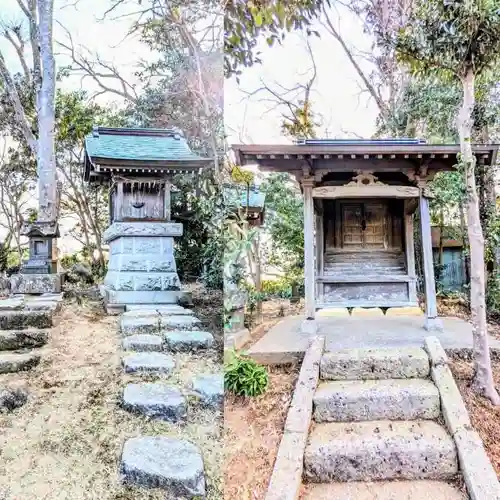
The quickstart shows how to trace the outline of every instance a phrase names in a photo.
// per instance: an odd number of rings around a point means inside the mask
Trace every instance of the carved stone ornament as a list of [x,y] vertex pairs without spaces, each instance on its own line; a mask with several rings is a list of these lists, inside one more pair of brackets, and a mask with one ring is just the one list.
[[381,185],[386,185],[379,181],[377,177],[370,172],[358,172],[358,174],[352,178],[352,180],[344,186],[360,186]]

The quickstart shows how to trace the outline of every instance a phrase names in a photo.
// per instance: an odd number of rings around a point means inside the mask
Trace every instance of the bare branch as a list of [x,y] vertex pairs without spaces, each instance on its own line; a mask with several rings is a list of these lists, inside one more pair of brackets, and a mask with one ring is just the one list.
[[[10,28],[5,26],[4,33],[5,37],[11,44],[14,48],[18,56],[18,58],[22,67],[24,75],[27,81],[31,81],[31,74],[26,62],[24,51],[25,42],[22,37],[21,32],[21,26],[12,26]],[[16,38],[17,42],[12,35],[13,33]]]

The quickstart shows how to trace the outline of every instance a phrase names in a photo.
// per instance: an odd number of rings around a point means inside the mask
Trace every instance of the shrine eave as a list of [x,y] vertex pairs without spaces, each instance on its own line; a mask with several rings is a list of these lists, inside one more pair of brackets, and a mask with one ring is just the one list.
[[[316,166],[323,169],[327,166],[333,170],[348,170],[350,165],[356,168],[363,168],[363,162],[368,169],[378,166],[396,170],[402,166],[402,161],[416,166],[424,164],[436,170],[451,170],[457,164],[457,154],[461,151],[458,144],[447,145],[413,144],[339,143],[332,144],[256,145],[233,145],[232,148],[238,164],[243,165],[256,164],[265,169],[284,171],[293,171],[300,170],[306,162],[313,170]],[[478,160],[487,165],[492,165],[496,163],[499,144],[484,145],[474,144],[472,149]]]

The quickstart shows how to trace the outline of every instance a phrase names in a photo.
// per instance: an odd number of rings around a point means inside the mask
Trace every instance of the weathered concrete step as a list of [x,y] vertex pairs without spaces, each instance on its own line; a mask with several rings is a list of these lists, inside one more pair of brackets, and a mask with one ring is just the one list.
[[311,484],[306,488],[306,493],[302,496],[303,500],[330,500],[334,499],[339,500],[468,500],[468,496],[453,485],[444,481],[422,480],[415,480],[413,481],[389,481],[367,482],[333,483]]
[[40,347],[46,344],[48,337],[48,330],[30,329],[24,330],[12,330],[0,331],[0,351],[15,350],[26,348]]
[[312,482],[353,481],[368,481],[394,479],[435,479],[444,480],[451,479],[458,471],[457,457],[454,442],[445,429],[433,421],[382,421],[318,424],[312,430],[305,452],[304,462],[306,479]]
[[122,365],[126,373],[144,372],[169,373],[175,368],[175,361],[173,357],[168,355],[156,352],[138,352],[136,353],[132,353],[127,355],[122,358]]
[[124,409],[134,413],[138,413],[150,417],[172,422],[178,422],[184,420],[187,415],[187,404],[186,399],[177,388],[161,383],[141,383],[137,384],[129,384],[124,388],[122,404]]
[[431,380],[417,379],[389,379],[382,380],[341,381],[325,382],[320,384],[313,398],[314,418],[316,422],[348,422],[375,420],[436,419],[440,414],[440,397],[438,389]]
[[209,332],[197,330],[190,331],[188,330],[174,330],[165,333],[164,337],[166,349],[167,349],[173,352],[188,352],[210,348],[213,344],[213,335]]
[[158,351],[158,352],[162,351],[164,346],[164,342],[161,336],[157,335],[149,334],[136,334],[125,337],[122,342],[122,346],[124,350],[128,351],[145,352]]
[[127,335],[145,333],[158,333],[169,330],[194,330],[199,329],[201,323],[199,319],[191,315],[169,315],[163,316],[159,315],[135,315],[127,316],[123,315],[120,319],[120,330],[123,334]]
[[201,404],[211,408],[220,408],[222,405],[224,397],[224,379],[223,374],[200,374],[193,379],[193,390],[199,395]]
[[205,498],[205,476],[202,456],[198,447],[188,441],[161,436],[147,436],[128,439],[124,445],[120,467],[122,479],[124,483],[152,488],[164,488],[168,493],[170,498]]
[[51,328],[55,324],[54,320],[55,316],[52,310],[40,310],[36,311],[24,310],[5,310],[0,312],[0,330],[17,330],[29,328],[39,328],[37,329]]
[[24,353],[0,353],[0,374],[11,373],[22,371],[26,371],[31,369],[37,365],[40,361],[40,356],[38,353],[30,352]]
[[28,395],[24,390],[18,389],[13,389],[0,387],[0,412],[7,412],[12,411],[22,406],[26,403]]
[[323,355],[320,366],[320,378],[327,380],[348,380],[414,378],[426,378],[430,372],[430,365],[428,356],[423,348],[400,348],[366,349],[359,349],[349,349],[327,352]]

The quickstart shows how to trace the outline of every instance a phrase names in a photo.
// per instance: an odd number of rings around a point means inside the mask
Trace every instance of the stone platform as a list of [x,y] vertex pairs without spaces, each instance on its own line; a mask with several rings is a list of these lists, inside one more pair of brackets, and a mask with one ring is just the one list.
[[[325,351],[334,351],[342,349],[362,348],[413,347],[420,347],[429,333],[423,328],[424,318],[420,316],[344,317],[320,317],[316,319],[318,326],[318,335],[325,335]],[[301,326],[305,316],[290,316],[285,318],[272,328],[255,344],[248,350],[248,354],[257,361],[266,364],[281,364],[301,360],[314,333],[306,334],[301,331]],[[442,317],[443,332],[433,332],[447,351],[466,351],[472,349],[472,327],[470,323],[461,319],[453,317]],[[500,341],[489,336],[489,345],[492,351],[500,351]]]

